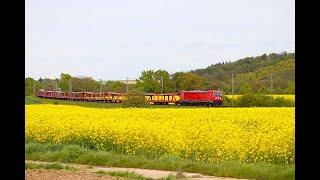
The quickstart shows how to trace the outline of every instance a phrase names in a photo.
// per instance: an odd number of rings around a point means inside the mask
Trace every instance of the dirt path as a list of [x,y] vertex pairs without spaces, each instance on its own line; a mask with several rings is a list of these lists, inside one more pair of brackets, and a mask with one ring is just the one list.
[[[113,167],[97,166],[79,165],[75,164],[59,163],[63,165],[76,168],[82,173],[86,176],[89,174],[95,175],[100,177],[103,178],[103,177],[96,174],[95,173],[95,172],[100,171],[121,171],[125,172],[126,171],[133,172],[148,178],[157,179],[164,178],[170,175],[177,175],[178,172],[173,171],[153,170],[148,169],[132,168],[123,168]],[[191,173],[183,172],[182,175],[188,179],[193,180],[191,179],[202,180],[232,180],[239,180],[239,179],[224,177],[207,176],[197,173]],[[24,162],[29,163],[46,164],[50,164],[50,162],[32,161],[27,160]],[[78,180],[75,174],[75,177],[70,178],[70,180],[77,180]],[[69,179],[60,178],[62,179],[60,180],[69,180]],[[39,180],[37,179],[32,179],[32,178],[29,180]],[[111,178],[109,177],[105,177],[109,179]],[[83,179],[88,179],[86,178],[80,178]],[[45,179],[49,180],[50,178],[49,179],[45,178]],[[52,178],[55,179],[59,179],[57,178]],[[32,174],[34,174],[33,171]],[[26,176],[27,177],[28,173]]]

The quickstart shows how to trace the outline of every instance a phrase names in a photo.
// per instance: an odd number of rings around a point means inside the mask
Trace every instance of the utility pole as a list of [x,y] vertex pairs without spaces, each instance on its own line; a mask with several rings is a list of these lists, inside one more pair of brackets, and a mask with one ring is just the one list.
[[69,83],[69,96],[71,100],[72,98],[72,80],[70,78]]
[[129,78],[127,76],[126,81],[127,81],[126,86],[126,90],[128,94],[128,80]]
[[161,77],[162,81],[162,94],[163,92],[163,77]]
[[234,74],[232,74],[232,108],[234,105]]
[[102,80],[100,78],[100,93],[102,93]]

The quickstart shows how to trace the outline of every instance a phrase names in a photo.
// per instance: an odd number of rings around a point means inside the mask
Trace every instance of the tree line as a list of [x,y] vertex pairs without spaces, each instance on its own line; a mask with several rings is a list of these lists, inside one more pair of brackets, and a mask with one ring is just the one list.
[[69,81],[71,80],[72,87],[72,91],[77,92],[87,91],[88,92],[97,92],[104,91],[118,92],[122,93],[127,92],[127,87],[129,91],[135,91],[152,93],[171,92],[178,92],[181,90],[192,90],[197,89],[201,90],[208,89],[208,83],[201,77],[195,74],[188,72],[187,73],[181,72],[170,75],[167,71],[163,70],[147,70],[142,72],[136,84],[128,84],[118,81],[107,81],[101,85],[100,81],[96,81],[91,77],[73,77],[69,74],[65,73],[61,73],[59,78],[53,79],[46,78],[44,79],[41,78],[37,80],[29,77],[25,79],[25,96],[33,95],[34,91],[36,92],[41,89],[48,90],[52,90],[69,91]]
[[131,91],[135,91],[153,93],[159,93],[178,92],[182,90],[201,90],[216,89],[224,91],[226,94],[230,94],[232,90],[231,74],[234,74],[234,93],[238,94],[253,93],[260,93],[265,94],[269,93],[288,94],[294,94],[295,64],[294,57],[294,53],[288,53],[284,52],[279,54],[274,53],[255,57],[249,57],[233,62],[224,62],[215,64],[203,69],[199,69],[186,72],[178,72],[170,74],[165,70],[147,70],[143,71],[138,79],[136,84],[131,84],[127,85],[119,81],[108,81],[101,85],[100,81],[95,80],[91,77],[74,77],[67,73],[61,73],[59,78],[52,79],[48,78],[40,78],[37,80],[29,77],[25,79],[25,96],[32,95],[35,89],[36,93],[39,89],[69,91],[69,82],[71,79],[72,85],[72,91],[78,92],[82,91],[93,92],[107,91],[118,92],[126,92],[127,88]]

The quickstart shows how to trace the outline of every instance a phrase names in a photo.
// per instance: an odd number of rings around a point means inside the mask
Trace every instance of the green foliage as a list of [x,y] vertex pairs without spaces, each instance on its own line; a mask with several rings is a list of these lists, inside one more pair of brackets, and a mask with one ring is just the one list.
[[107,81],[106,84],[105,84],[103,89],[104,91],[113,92],[123,93],[126,92],[126,84],[124,83],[119,82],[121,81]]
[[25,169],[37,169],[41,168],[46,169],[55,169],[59,170],[64,169],[66,168],[61,164],[57,163],[49,164],[42,164],[30,163],[26,163],[25,165]]
[[72,167],[67,165],[65,166],[59,163],[38,163],[40,164],[36,163],[31,163],[27,162],[26,164],[25,162],[25,169],[45,169],[50,170],[48,169],[63,170],[76,171],[77,169],[78,168]]
[[164,93],[169,92],[176,92],[182,90],[207,90],[209,85],[209,81],[195,74],[191,73],[178,72],[173,74],[172,76],[166,71],[162,70],[152,71],[154,70],[150,70],[146,71],[143,71],[139,79],[139,81],[136,88],[140,89],[145,92],[152,93],[160,93],[162,89],[162,77],[163,79],[163,91]]
[[136,88],[141,90],[145,92],[152,93],[161,93],[162,91],[162,80],[163,82],[163,92],[172,92],[174,89],[174,85],[170,78],[170,74],[167,71],[163,70],[158,70],[156,71],[152,70],[148,70],[142,72],[138,82],[136,86]]
[[294,101],[292,101],[284,99],[284,97],[277,97],[273,99],[273,106],[276,107],[294,107],[295,105]]
[[155,76],[155,72],[152,70],[147,70],[149,71],[144,71],[142,72],[138,82],[136,86],[137,86],[137,88],[141,89],[145,92],[154,93],[154,92],[158,92],[160,91],[160,87],[159,83],[156,79]]
[[152,180],[151,178],[147,178],[141,175],[137,174],[133,172],[126,171],[122,172],[124,171],[100,171],[102,170],[98,171],[95,173],[102,175],[107,175],[117,177],[122,177],[128,180]]
[[[223,96],[223,106],[232,106],[232,98],[226,97],[228,96]],[[234,102],[235,102],[235,101],[234,100]]]
[[162,79],[163,81],[163,91],[164,93],[168,92],[172,92],[174,89],[174,85],[172,81],[171,80],[170,75],[167,71],[163,70],[159,70],[155,71],[155,78],[159,84],[159,90],[155,92],[159,92],[160,93],[162,89]]
[[245,83],[241,85],[240,88],[240,93],[243,94],[252,93],[253,91],[251,84],[247,83]]
[[176,91],[187,90],[207,90],[208,82],[203,78],[202,77],[195,74],[191,73],[178,72],[178,73],[173,74],[173,78],[172,78],[176,88]]
[[29,96],[34,95],[33,89],[34,87],[35,80],[32,78],[29,77],[25,79],[25,96]]
[[100,88],[100,83],[97,81],[96,81],[90,77],[72,77],[72,91],[79,92],[84,92],[82,91],[91,92],[99,92]]
[[40,78],[36,84],[36,91],[38,91],[40,89],[51,90],[55,90],[57,88],[56,85],[58,79],[54,79],[46,78],[44,79]]
[[287,94],[295,94],[295,82],[289,82],[287,88],[285,90]]
[[126,108],[129,107],[139,107],[137,108],[144,107],[148,107],[149,105],[148,101],[145,98],[145,96],[144,92],[135,91],[130,93],[129,92],[126,96],[125,94],[125,99],[122,103],[121,105]]
[[38,98],[39,97],[29,96],[25,96],[25,102],[26,106],[28,104],[42,104],[42,99]]
[[243,107],[294,107],[294,102],[289,100],[286,100],[282,97],[272,98],[274,97],[258,94],[246,94],[238,98],[234,101],[236,106]]
[[234,62],[227,62],[219,63],[215,64],[203,69],[199,69],[191,71],[191,72],[196,74],[214,83],[209,87],[215,89],[219,88],[231,94],[231,74],[235,74],[234,81],[235,79],[234,88],[234,93],[240,93],[240,86],[244,83],[249,83],[252,87],[252,91],[255,93],[259,92],[262,93],[270,93],[271,79],[271,73],[273,77],[273,86],[274,88],[273,93],[285,93],[289,92],[292,94],[293,85],[295,77],[295,54],[283,52],[284,53],[277,54],[273,53],[268,55],[265,54],[261,56],[253,57],[247,57],[243,59],[238,60]]
[[68,91],[69,89],[69,80],[73,79],[72,78],[72,76],[68,74],[61,73],[60,75],[60,79],[59,80],[58,85],[61,91]]

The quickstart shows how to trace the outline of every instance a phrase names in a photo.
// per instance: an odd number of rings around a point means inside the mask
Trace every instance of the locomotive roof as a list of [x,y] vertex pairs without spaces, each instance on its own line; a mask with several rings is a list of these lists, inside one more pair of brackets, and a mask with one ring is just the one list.
[[211,91],[218,91],[216,90],[210,90],[206,91],[200,90],[193,90],[189,91],[180,91],[183,92],[192,92],[201,93],[205,93]]

